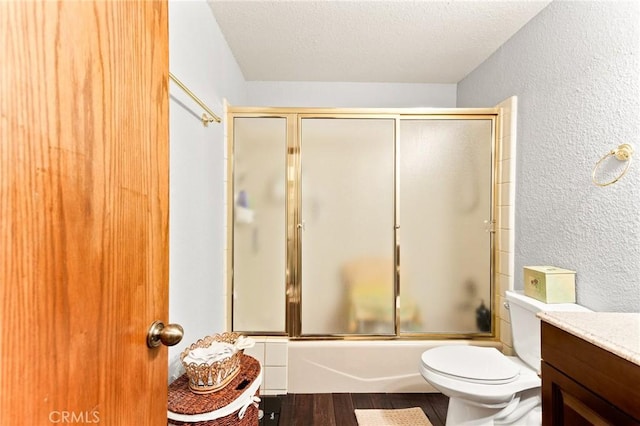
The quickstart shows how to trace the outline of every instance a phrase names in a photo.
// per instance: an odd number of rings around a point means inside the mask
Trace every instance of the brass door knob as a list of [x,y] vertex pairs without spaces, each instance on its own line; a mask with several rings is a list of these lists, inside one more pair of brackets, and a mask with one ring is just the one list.
[[147,336],[147,344],[149,348],[155,348],[163,344],[167,346],[174,346],[182,340],[184,333],[183,327],[178,324],[169,324],[165,326],[163,322],[159,321],[155,321],[150,327]]

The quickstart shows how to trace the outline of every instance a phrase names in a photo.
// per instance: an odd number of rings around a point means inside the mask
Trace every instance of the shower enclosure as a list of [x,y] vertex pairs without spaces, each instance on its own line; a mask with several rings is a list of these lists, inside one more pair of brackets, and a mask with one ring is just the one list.
[[495,160],[497,109],[414,110],[251,108],[231,107],[228,112],[229,274],[232,329],[249,334],[286,335],[292,338],[366,338],[492,337],[495,332],[493,301]]

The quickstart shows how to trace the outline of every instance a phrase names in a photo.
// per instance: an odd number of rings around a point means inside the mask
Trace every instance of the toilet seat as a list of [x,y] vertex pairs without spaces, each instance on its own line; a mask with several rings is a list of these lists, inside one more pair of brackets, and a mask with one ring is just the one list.
[[[424,352],[419,367],[421,375],[433,386],[441,392],[451,398],[459,398],[479,404],[496,408],[506,406],[513,398],[516,393],[531,389],[541,389],[541,380],[535,371],[518,358],[500,354],[506,361],[514,364],[519,371],[514,380],[507,383],[498,384],[494,381],[480,381],[472,382],[450,374],[439,372],[424,364]],[[471,355],[458,364],[478,364]],[[473,354],[475,351],[464,351]],[[430,357],[426,357],[428,363]]]
[[514,381],[520,376],[520,368],[496,349],[491,347],[485,347],[456,345],[437,347],[426,351],[422,354],[421,359],[423,368],[449,378],[466,382],[487,385],[503,385]]

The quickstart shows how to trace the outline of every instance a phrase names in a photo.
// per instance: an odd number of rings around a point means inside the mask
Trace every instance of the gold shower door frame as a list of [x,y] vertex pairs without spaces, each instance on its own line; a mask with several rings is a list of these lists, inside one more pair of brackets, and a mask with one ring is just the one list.
[[[495,286],[496,262],[497,257],[495,239],[497,179],[498,149],[500,137],[500,108],[300,108],[260,107],[235,107],[226,105],[227,173],[227,254],[226,264],[227,298],[227,322],[232,330],[251,335],[272,335],[287,336],[293,340],[405,340],[450,339],[495,340],[499,333],[499,323],[497,313],[499,309]],[[395,119],[394,144],[394,290],[395,309],[394,334],[328,334],[320,335],[302,334],[302,281],[302,187],[301,152],[300,148],[301,132],[301,121],[306,118],[342,119],[346,118],[367,119]],[[419,333],[400,332],[400,305],[401,283],[400,270],[401,236],[399,219],[401,206],[399,201],[400,179],[399,151],[400,147],[400,125],[402,120],[491,120],[491,178],[489,231],[490,235],[490,285],[491,331],[475,333]],[[234,287],[233,275],[234,192],[234,118],[286,118],[286,199],[285,203],[286,219],[286,246],[285,321],[283,332],[265,332],[257,330],[234,330],[233,325],[233,301]]]

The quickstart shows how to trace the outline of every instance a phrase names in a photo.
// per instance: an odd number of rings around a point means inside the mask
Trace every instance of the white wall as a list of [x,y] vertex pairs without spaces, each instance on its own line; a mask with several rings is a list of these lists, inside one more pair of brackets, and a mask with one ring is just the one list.
[[640,311],[640,163],[635,159],[627,175],[617,183],[604,189],[591,184],[591,171],[599,158],[621,143],[631,143],[640,156],[640,10],[638,2],[556,2],[552,3],[480,66],[458,84],[458,107],[491,106],[512,95],[518,95],[518,126],[515,258],[515,287],[522,288],[522,266],[527,265],[553,265],[577,270],[577,302],[599,311]]
[[360,107],[364,108],[423,107],[456,107],[456,84],[421,84],[399,83],[366,83],[344,82],[289,82],[249,81],[247,85],[247,101],[249,106],[298,107]]
[[[172,82],[170,92],[170,282],[169,309],[170,321],[180,323],[185,329],[184,341],[170,349],[170,380],[175,379],[177,360],[180,352],[189,344],[204,336],[224,331],[224,300],[226,296],[223,281],[225,237],[224,208],[224,124],[213,123],[205,127],[197,120],[203,111]],[[246,99],[244,78],[223,37],[208,5],[204,0],[184,1],[171,0],[169,4],[169,47],[171,72],[184,83],[218,115],[223,115],[222,99],[226,98],[233,103],[244,104]]]

